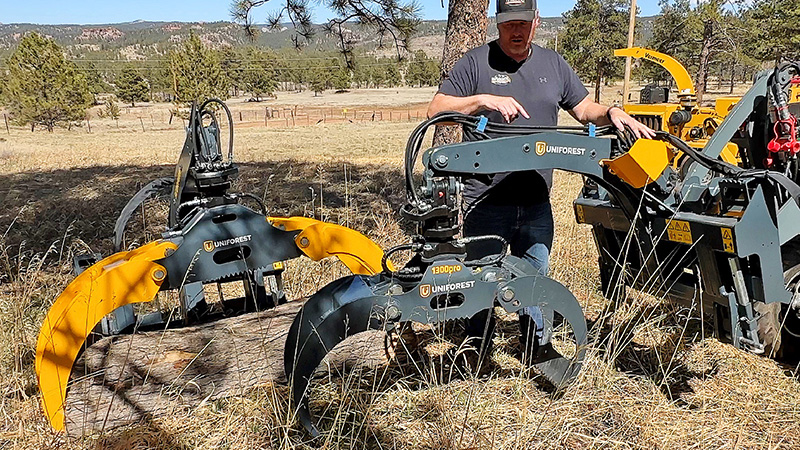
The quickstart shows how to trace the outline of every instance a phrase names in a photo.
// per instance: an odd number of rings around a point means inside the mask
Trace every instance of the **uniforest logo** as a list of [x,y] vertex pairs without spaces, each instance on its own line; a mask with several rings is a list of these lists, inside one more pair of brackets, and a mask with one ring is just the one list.
[[546,153],[567,155],[574,156],[583,156],[586,152],[586,148],[580,147],[559,146],[549,145],[545,142],[541,141],[537,141],[535,145],[535,152],[538,156],[542,156]]
[[436,285],[424,284],[419,286],[419,294],[423,299],[435,294],[447,293],[447,292],[464,290],[473,288],[475,284],[474,279],[469,281],[459,282],[440,285]]
[[211,252],[216,249],[233,245],[240,244],[251,241],[251,235],[246,235],[219,241],[206,241],[203,243],[203,247],[206,252]]

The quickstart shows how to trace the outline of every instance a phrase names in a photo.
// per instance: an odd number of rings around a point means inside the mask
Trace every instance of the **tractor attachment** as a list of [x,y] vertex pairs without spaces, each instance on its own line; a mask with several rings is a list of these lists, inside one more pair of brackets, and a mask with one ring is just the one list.
[[[173,179],[160,179],[149,183],[129,201],[117,221],[114,242],[117,253],[95,263],[93,256],[76,258],[77,276],[57,298],[47,315],[39,334],[35,361],[44,412],[56,430],[64,429],[64,404],[71,368],[90,334],[116,334],[142,329],[190,323],[243,312],[265,309],[286,302],[281,279],[285,261],[304,255],[316,260],[335,255],[355,274],[372,275],[380,271],[383,252],[374,242],[354,230],[304,217],[267,217],[266,209],[259,198],[251,194],[229,192],[233,180],[239,173],[233,158],[232,122],[228,108],[220,100],[209,100],[199,107],[192,107],[186,139]],[[170,197],[169,226],[160,239],[129,251],[121,251],[126,224],[136,209],[149,198],[161,195]],[[152,301],[158,292],[170,290],[179,292],[179,310],[166,316],[160,311],[136,316],[132,304]],[[213,104],[226,113],[231,128],[226,156],[221,153],[220,128]],[[216,283],[224,310],[215,314],[205,299],[205,286]],[[237,299],[224,299],[220,283],[241,282],[245,296]],[[247,198],[260,206],[258,212],[240,203]]]
[[[599,250],[603,288],[612,296],[614,281],[643,289],[655,285],[657,293],[691,304],[698,299],[713,318],[717,334],[739,348],[774,355],[779,348],[797,354],[800,318],[800,195],[796,105],[787,105],[787,92],[800,82],[800,65],[787,63],[759,76],[751,90],[732,109],[700,151],[673,135],[660,130],[654,140],[636,138],[630,130],[619,131],[612,127],[536,127],[499,124],[458,113],[442,113],[419,125],[408,141],[405,160],[407,202],[400,213],[418,225],[411,242],[386,251],[385,260],[398,250],[410,251],[413,256],[403,269],[388,269],[372,277],[355,275],[335,281],[311,297],[296,317],[289,334],[284,359],[299,422],[313,435],[319,433],[308,406],[308,387],[316,367],[334,347],[348,337],[368,329],[391,329],[406,321],[437,325],[449,319],[470,318],[499,306],[511,313],[530,315],[536,331],[533,339],[523,338],[524,358],[559,389],[575,377],[580,368],[587,343],[586,325],[579,302],[558,282],[535,274],[530,264],[507,254],[507,245],[500,236],[457,237],[461,230],[457,201],[462,177],[531,170],[558,169],[581,174],[586,183],[574,206],[579,223],[591,223]],[[417,185],[412,174],[426,129],[440,123],[459,123],[468,142],[432,148],[424,152],[422,183]],[[494,241],[495,252],[476,261],[468,258],[470,246],[480,241]],[[719,159],[731,141],[741,150],[741,167]],[[554,340],[558,324],[569,327],[568,344]],[[685,167],[676,168],[673,161],[679,153],[690,159]]]
[[[588,178],[574,205],[577,222],[591,225],[599,255],[602,288],[607,295],[616,297],[623,293],[626,286],[663,295],[680,304],[702,311],[712,319],[715,336],[739,348],[755,353],[792,360],[800,357],[800,191],[799,135],[796,125],[800,110],[796,94],[800,88],[800,66],[796,63],[784,63],[772,70],[759,73],[750,89],[732,108],[701,148],[671,136],[662,136],[674,151],[686,155],[687,162],[679,171],[665,170],[648,188],[639,217],[631,217],[625,210],[624,199]],[[737,165],[730,164],[723,154],[735,144]],[[636,233],[632,240],[630,230]]]

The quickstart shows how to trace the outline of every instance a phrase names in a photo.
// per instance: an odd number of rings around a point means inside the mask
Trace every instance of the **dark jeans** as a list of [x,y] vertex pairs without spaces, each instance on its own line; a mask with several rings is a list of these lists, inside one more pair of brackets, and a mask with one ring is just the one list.
[[[499,235],[509,242],[512,255],[525,259],[533,265],[541,275],[546,275],[548,271],[548,262],[554,234],[554,226],[551,206],[549,202],[528,206],[497,205],[481,202],[468,212],[464,220],[464,236]],[[471,243],[468,259],[476,259],[495,252],[499,249],[494,241]]]
[[[480,202],[469,211],[464,219],[464,236],[499,235],[509,242],[511,254],[526,260],[543,276],[547,274],[549,257],[554,235],[554,226],[551,205],[547,202],[528,206],[502,205]],[[530,343],[534,341],[533,330],[539,338],[544,324],[540,308],[527,307],[520,314],[521,341],[525,350],[530,348]],[[472,336],[482,336],[489,335],[494,326],[492,315],[484,313],[475,316],[468,325],[468,333]],[[496,242],[488,241],[470,244],[468,259],[473,260],[498,252],[499,248]],[[531,322],[536,322],[535,329]]]

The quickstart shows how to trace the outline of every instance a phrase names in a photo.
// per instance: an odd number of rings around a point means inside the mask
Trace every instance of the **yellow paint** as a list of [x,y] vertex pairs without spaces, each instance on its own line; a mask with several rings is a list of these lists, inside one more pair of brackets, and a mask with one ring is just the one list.
[[691,77],[688,72],[682,64],[670,56],[665,54],[641,47],[631,47],[629,48],[617,49],[613,52],[615,56],[626,56],[637,58],[643,58],[660,65],[670,72],[675,80],[680,94],[686,94],[695,95],[695,92]]
[[275,262],[271,265],[273,266],[273,270],[282,270],[284,269],[284,265],[283,262],[279,261],[277,262]]
[[153,261],[164,258],[167,250],[176,249],[177,245],[167,241],[155,241],[132,251],[116,253],[96,263],[77,276],[55,300],[43,323],[38,337],[35,361],[35,368],[38,378],[42,404],[46,416],[55,430],[64,430],[64,402],[69,379],[73,364],[88,335],[102,318],[118,307],[134,303],[152,301],[167,275],[165,268]]
[[546,142],[541,141],[537,141],[535,144],[535,153],[539,156],[543,156],[546,152],[547,146]]
[[728,113],[732,110],[735,105],[742,98],[738,97],[720,97],[715,99],[714,110],[717,115],[721,117],[726,117]]
[[735,253],[735,247],[734,247],[732,231],[730,228],[721,228],[720,230],[722,235],[723,247],[724,251],[731,253]]
[[[697,106],[694,87],[691,78],[683,65],[672,57],[655,51],[639,47],[633,47],[615,50],[615,56],[628,56],[647,59],[667,69],[676,81],[679,101],[672,103],[646,104],[626,104],[622,107],[629,115],[654,117],[660,124],[660,129],[680,138],[696,149],[702,150],[707,141],[707,138],[693,139],[690,135],[691,129],[700,128],[704,130],[703,136],[709,136],[713,133],[714,129],[705,129],[706,119],[712,119],[719,126],[741,97],[721,97],[715,100],[714,108]],[[737,144],[728,143],[721,155],[721,159],[735,165],[740,164],[739,151]],[[670,126],[669,121],[670,116],[677,110],[689,110],[692,115],[690,121],[680,126]],[[682,152],[677,152],[672,166],[677,169],[677,165],[682,156]]]
[[692,243],[692,237],[689,222],[678,220],[673,220],[668,223],[667,229],[669,241],[678,242],[691,245]]
[[462,270],[462,266],[458,264],[454,265],[447,265],[431,266],[431,273],[435,275],[442,274],[451,274],[456,272],[460,272]]
[[800,86],[796,85],[792,85],[790,88],[789,103],[800,103]]
[[584,210],[582,205],[578,204],[577,206],[576,204],[576,213],[578,221],[578,223],[585,223],[585,217]]
[[663,141],[644,139],[638,139],[628,152],[612,160],[603,160],[602,163],[606,165],[610,171],[635,188],[641,188],[657,179],[669,164],[674,154]]
[[[268,220],[272,225],[288,231],[302,230],[294,240],[303,253],[314,260],[320,260],[330,256],[334,256],[341,260],[354,274],[374,275],[382,271],[381,263],[384,253],[380,247],[361,233],[343,226],[324,222],[304,217],[269,217]],[[387,262],[390,269],[394,270],[391,262]]]

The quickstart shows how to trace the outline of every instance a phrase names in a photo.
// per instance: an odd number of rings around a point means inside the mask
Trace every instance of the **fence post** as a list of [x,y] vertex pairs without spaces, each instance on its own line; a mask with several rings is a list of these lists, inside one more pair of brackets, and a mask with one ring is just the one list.
[[143,123],[143,119],[140,117],[139,117],[143,132],[145,132],[145,128]]
[[8,121],[7,114],[4,113],[4,117],[6,129],[7,129],[7,133],[10,134],[9,122]]

